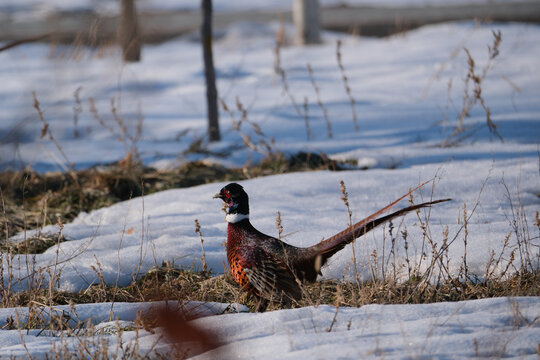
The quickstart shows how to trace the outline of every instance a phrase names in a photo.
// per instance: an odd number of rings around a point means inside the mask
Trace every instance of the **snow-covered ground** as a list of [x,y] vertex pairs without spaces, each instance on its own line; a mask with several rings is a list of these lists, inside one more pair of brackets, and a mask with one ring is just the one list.
[[[420,305],[367,305],[360,308],[339,308],[336,317],[336,308],[326,305],[265,313],[236,313],[217,316],[206,316],[213,311],[217,313],[220,309],[215,303],[202,318],[191,321],[200,329],[206,329],[216,333],[222,345],[211,351],[199,354],[191,347],[190,355],[195,359],[353,359],[375,358],[396,359],[423,358],[454,359],[477,358],[498,358],[537,359],[537,348],[540,331],[538,325],[538,298],[498,298],[461,302]],[[160,333],[152,334],[142,329],[137,332],[133,330],[137,309],[148,308],[149,304],[124,304],[115,304],[117,321],[107,322],[107,316],[95,315],[102,312],[108,315],[112,304],[90,304],[77,306],[78,320],[83,321],[88,318],[106,320],[95,327],[95,334],[105,329],[105,334],[97,337],[109,345],[109,356],[122,356],[124,349],[134,349],[137,342],[139,353],[152,355],[154,351],[166,353],[168,341],[160,337]],[[21,342],[22,337],[30,355],[35,359],[43,359],[50,354],[51,342],[58,350],[66,349],[73,354],[78,352],[82,341],[91,354],[99,344],[103,349],[103,342],[88,341],[82,333],[79,337],[61,335],[37,330],[27,333],[14,330],[2,330],[0,338],[0,358],[12,356],[23,358],[28,354]],[[1,309],[0,314],[6,315],[13,309]],[[120,335],[116,334],[118,328],[125,329]],[[57,307],[59,312],[66,307]],[[121,341],[122,347],[116,346]]]
[[[236,98],[246,107],[248,119],[259,125],[268,144],[273,139],[277,148],[282,152],[323,151],[338,158],[358,160],[361,165],[387,168],[465,159],[504,159],[537,157],[537,142],[540,137],[538,92],[540,85],[538,27],[516,24],[477,27],[471,22],[434,25],[382,40],[326,34],[324,45],[303,48],[287,47],[281,51],[281,65],[285,71],[291,93],[302,115],[306,97],[308,104],[308,122],[314,136],[307,142],[305,120],[297,113],[274,70],[274,43],[279,24],[238,23],[229,28],[215,45],[215,61],[217,70],[219,95],[232,110],[236,110]],[[109,49],[93,52],[87,49],[55,48],[40,44],[18,47],[0,54],[2,84],[0,102],[0,168],[30,166],[39,171],[64,169],[70,161],[78,168],[122,159],[130,142],[124,144],[117,139],[123,135],[112,114],[112,99],[129,133],[134,138],[138,122],[143,118],[142,137],[136,144],[141,156],[146,163],[162,166],[178,159],[179,154],[206,131],[204,74],[199,43],[187,36],[164,44],[143,47],[141,63],[124,65],[116,51]],[[467,63],[464,47],[468,48],[476,63],[476,71],[479,75],[485,66],[493,38],[491,30],[503,29],[500,51],[482,84],[482,94],[506,143],[502,145],[484,126],[462,146],[446,149],[425,147],[442,143],[450,134],[462,106]],[[227,150],[232,154],[225,159],[212,159],[227,164],[241,165],[260,158],[259,154],[238,147],[242,142],[238,133],[233,131],[229,114],[220,109],[223,141],[209,148],[216,151]],[[341,52],[355,106],[360,131],[354,133],[351,109],[336,59],[336,38],[344,40]],[[33,107],[32,91],[37,95],[50,129],[67,156],[67,161],[47,137],[40,139],[42,126]],[[312,66],[314,77],[335,136],[331,140],[327,135],[326,124],[307,70],[308,63]],[[477,104],[466,119],[466,126],[485,123],[485,112]],[[243,123],[242,131],[249,133],[255,143],[261,139],[248,123]],[[96,110],[106,126],[101,125],[91,112],[90,99],[94,99]],[[78,88],[81,107],[75,122],[75,93]]]
[[[237,24],[226,30],[214,46],[219,94],[232,110],[238,97],[247,110],[248,118],[259,125],[267,141],[273,138],[280,152],[323,151],[338,159],[351,159],[371,169],[363,171],[292,173],[241,182],[250,195],[252,223],[262,231],[274,235],[276,211],[280,211],[287,242],[306,247],[347,227],[347,212],[340,198],[339,181],[345,180],[354,219],[360,220],[429,178],[436,181],[415,193],[415,200],[452,197],[454,201],[434,206],[429,213],[430,235],[440,249],[444,230],[448,226],[450,271],[458,273],[464,253],[463,211],[474,212],[468,222],[467,260],[470,273],[482,278],[491,254],[503,255],[497,271],[503,270],[520,240],[513,231],[514,213],[521,203],[529,225],[533,266],[538,267],[538,230],[533,226],[535,213],[539,210],[540,66],[539,26],[516,24],[497,24],[479,26],[468,22],[429,26],[389,39],[373,39],[324,34],[325,43],[319,46],[282,48],[281,59],[291,93],[302,111],[304,98],[308,97],[308,119],[314,137],[306,139],[305,121],[296,111],[274,71],[274,34],[279,25]],[[145,163],[165,167],[182,160],[177,155],[206,130],[201,47],[188,36],[163,44],[144,47],[142,63],[123,65],[116,52],[99,53],[82,48],[78,57],[59,57],[70,53],[66,48],[51,49],[48,45],[24,45],[0,54],[0,74],[3,84],[0,90],[0,161],[3,169],[28,165],[40,171],[64,168],[68,164],[48,138],[40,139],[41,125],[32,106],[32,90],[36,93],[51,130],[71,163],[80,168],[121,159],[126,149],[107,128],[99,124],[89,109],[89,99],[93,97],[99,114],[109,127],[118,128],[111,115],[111,97],[133,135],[140,113],[144,118],[142,136],[136,145]],[[259,314],[231,314],[194,320],[223,334],[231,358],[319,358],[496,357],[537,358],[539,297],[409,306],[365,306],[359,309],[340,308],[332,333],[327,333],[336,309],[324,306]],[[99,260],[106,282],[128,284],[135,275],[167,260],[177,265],[200,267],[201,245],[193,223],[196,218],[201,224],[207,263],[214,272],[223,273],[225,225],[220,203],[211,197],[225,184],[217,183],[190,188],[170,190],[121,203],[80,216],[63,230],[69,241],[33,257],[17,256],[12,261],[16,288],[24,288],[32,269],[54,266],[61,272],[58,288],[77,291],[99,281],[91,267]],[[467,127],[479,123],[480,129],[454,148],[433,147],[448,138],[460,110],[467,68],[464,47],[471,51],[479,74],[485,66],[493,29],[503,33],[500,54],[493,62],[482,85],[482,94],[504,140],[503,144],[484,127],[485,112],[477,105],[465,120]],[[371,256],[376,249],[378,264],[392,264],[388,229],[379,228],[355,243],[361,279],[369,280]],[[408,254],[399,236],[395,248],[397,269],[407,258],[424,270],[428,260],[420,255],[431,250],[423,236],[419,221],[413,213],[394,224],[408,230]],[[222,143],[209,145],[210,150],[228,150],[232,153],[226,159],[197,155],[206,160],[235,166],[259,159],[261,155],[243,147],[227,113],[221,110]],[[325,278],[350,276],[352,254],[350,245],[322,268]],[[354,132],[351,109],[336,60],[336,38],[343,39],[342,55],[358,118],[359,132]],[[0,330],[0,355],[26,356],[19,332]],[[55,339],[36,332],[23,336],[30,354],[45,354]],[[330,139],[305,65],[310,63],[335,135]],[[81,110],[76,125],[79,137],[74,137],[74,92],[80,87]],[[258,139],[248,123],[241,129]],[[98,316],[108,305],[94,305]],[[156,341],[148,333],[147,349]],[[58,232],[55,225],[41,231]],[[504,238],[510,233],[510,244],[504,245]],[[136,336],[128,330],[126,340]]]
[[[510,230],[513,219],[504,186],[500,181],[505,181],[517,206],[516,190],[519,183],[521,200],[529,220],[534,220],[534,211],[538,210],[537,187],[537,163],[503,160],[494,162],[477,160],[413,166],[406,169],[335,172],[324,171],[288,174],[255,179],[242,182],[249,195],[252,223],[264,233],[276,234],[276,211],[280,211],[285,234],[293,233],[285,239],[295,245],[309,246],[344,229],[348,224],[347,210],[340,199],[339,181],[344,180],[348,190],[354,220],[358,221],[399,197],[421,181],[438,176],[434,190],[434,198],[452,197],[454,201],[434,206],[430,214],[431,234],[435,242],[442,246],[444,227],[449,226],[449,239],[457,238],[449,249],[451,272],[458,273],[464,252],[463,209],[465,204],[469,215],[480,196],[480,204],[468,225],[468,263],[471,273],[483,277],[492,249],[497,256],[504,250],[504,259],[499,270],[503,269],[511,251],[518,245],[514,235],[510,247],[503,249],[505,236]],[[63,233],[70,241],[61,244],[58,255],[56,246],[32,258],[37,267],[53,266],[56,260],[60,263],[57,270],[61,273],[59,288],[78,292],[99,281],[93,268],[99,258],[105,280],[114,285],[120,268],[119,284],[127,285],[137,271],[144,272],[166,260],[178,265],[201,268],[201,243],[195,231],[194,219],[198,219],[202,229],[207,264],[214,272],[222,273],[226,257],[223,245],[226,227],[220,201],[211,198],[225,183],[216,183],[197,187],[170,190],[124,202],[86,214],[82,214],[70,224],[65,225]],[[385,262],[389,260],[390,238],[383,242],[384,232],[382,227],[355,243],[361,278],[368,281],[371,277],[370,264],[372,251],[377,250],[380,265],[386,247]],[[424,271],[428,264],[425,258],[421,261],[421,253],[432,251],[423,237],[419,222],[414,215],[409,215],[399,229],[408,231],[408,257]],[[323,272],[325,277],[340,278],[351,263],[352,253],[350,246],[333,257]],[[26,256],[19,256],[14,259],[14,278],[27,279]],[[396,248],[397,264],[404,264],[406,260],[404,242],[401,238]],[[430,197],[431,185],[416,195],[417,203]],[[47,226],[42,232],[58,232],[58,226]],[[486,186],[480,195],[482,182],[489,176]],[[20,286],[27,287],[27,281],[21,281]],[[24,233],[15,238],[23,239]]]

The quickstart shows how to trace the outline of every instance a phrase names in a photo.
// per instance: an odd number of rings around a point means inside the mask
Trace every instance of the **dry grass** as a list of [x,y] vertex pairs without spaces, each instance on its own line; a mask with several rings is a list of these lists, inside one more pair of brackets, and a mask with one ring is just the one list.
[[[461,227],[452,238],[446,229],[442,233],[442,244],[438,247],[429,228],[429,219],[417,214],[419,226],[424,230],[425,252],[431,252],[431,256],[414,261],[407,256],[408,236],[407,230],[390,224],[383,240],[383,261],[379,262],[377,254],[373,254],[369,267],[375,280],[360,282],[357,268],[353,281],[339,280],[328,280],[303,285],[303,299],[292,306],[305,306],[327,304],[338,306],[360,306],[371,303],[392,304],[426,303],[445,301],[456,301],[505,296],[540,296],[540,289],[537,285],[540,280],[539,271],[532,265],[535,254],[530,248],[531,239],[519,199],[512,199],[510,191],[506,187],[513,212],[510,222],[516,225],[504,240],[504,245],[500,254],[493,253],[486,265],[485,274],[480,278],[469,275],[467,261],[468,221],[476,209],[476,205],[469,211],[465,206],[462,212]],[[200,271],[179,268],[173,264],[167,263],[152,269],[128,286],[120,287],[105,283],[98,258],[94,270],[101,281],[78,293],[57,291],[54,286],[43,286],[47,277],[50,283],[58,280],[59,275],[51,271],[40,271],[32,281],[32,286],[27,291],[15,292],[3,285],[2,307],[26,306],[36,304],[58,305],[63,304],[107,302],[140,302],[166,300],[184,300],[211,301],[227,303],[241,302],[253,309],[257,307],[257,300],[248,295],[236,285],[230,274],[215,276],[205,268]],[[5,244],[3,250],[7,255],[6,260],[15,253],[34,254],[55,246],[65,238],[60,234],[42,234],[17,245]],[[459,238],[465,244],[459,273],[453,275],[449,270],[448,247]],[[404,245],[406,257],[404,264],[398,263],[395,254],[397,243]],[[288,159],[292,166],[298,163],[309,164],[305,157],[298,155],[298,159]],[[204,250],[203,230],[196,221],[195,228]],[[342,199],[347,207],[348,196],[345,184],[341,183]],[[509,251],[511,235],[517,239],[518,250]],[[36,198],[39,192],[31,187],[27,190]],[[269,309],[283,308],[282,304],[272,304]],[[276,223],[279,233],[281,218],[279,213]],[[214,174],[207,167],[201,167],[209,174]],[[157,177],[154,173],[154,185],[158,184]],[[40,218],[48,218],[42,210]],[[170,178],[161,180],[170,183]],[[8,223],[11,216],[5,215]],[[51,194],[50,188],[45,194]],[[318,166],[324,163],[315,162]],[[42,183],[34,179],[36,184]]]
[[348,96],[352,113],[352,118],[355,132],[359,130],[359,129],[356,111],[355,106],[356,106],[356,102],[353,96],[352,97],[352,92],[349,85],[349,81],[344,68],[342,61],[342,56],[341,47],[342,43],[341,40],[337,40],[336,54],[337,62],[342,76],[342,80],[344,85],[347,96]]
[[[460,110],[455,128],[451,135],[439,145],[443,147],[457,146],[464,140],[470,137],[475,132],[481,128],[480,124],[472,125],[465,124],[465,120],[476,105],[479,103],[486,116],[486,125],[490,132],[503,143],[503,138],[497,129],[497,125],[492,121],[491,111],[486,102],[483,96],[483,89],[484,83],[489,71],[494,67],[494,60],[498,57],[500,45],[502,41],[502,36],[500,31],[493,31],[493,44],[487,46],[488,50],[488,60],[482,69],[478,70],[474,59],[471,53],[467,48],[463,48],[467,57],[467,74],[464,83],[464,91],[461,110]],[[448,86],[448,92],[450,92],[452,85],[451,81]],[[447,99],[446,114],[448,113],[448,107],[449,99]],[[446,128],[446,118],[443,123]],[[451,55],[455,57],[457,53]]]
[[[336,306],[336,317],[340,306],[361,306],[367,304],[415,304],[509,296],[540,296],[540,276],[531,259],[538,255],[530,248],[531,236],[520,199],[512,197],[512,192],[505,186],[510,207],[509,222],[515,225],[506,237],[500,254],[493,254],[486,266],[485,275],[478,279],[469,273],[467,261],[468,223],[478,204],[460,209],[462,226],[453,236],[445,229],[439,247],[430,230],[429,215],[417,214],[419,226],[423,229],[425,252],[432,255],[415,261],[409,258],[407,251],[408,241],[407,229],[390,224],[383,240],[383,261],[374,253],[369,266],[375,280],[360,282],[356,268],[354,280],[324,280],[302,286],[303,299],[289,306],[298,307],[330,304]],[[258,307],[258,300],[247,294],[236,284],[229,273],[217,276],[206,269],[198,270],[180,268],[168,262],[154,268],[127,286],[114,286],[105,282],[98,258],[94,270],[101,281],[77,293],[58,291],[57,285],[60,275],[55,268],[40,270],[28,280],[29,286],[26,291],[14,291],[9,284],[14,276],[11,272],[13,253],[36,254],[64,240],[61,230],[59,234],[41,234],[18,245],[9,244],[5,238],[1,269],[7,264],[8,273],[0,275],[9,281],[0,287],[3,307],[26,306],[30,315],[22,322],[14,318],[8,320],[4,328],[19,330],[24,345],[23,330],[41,329],[58,338],[51,351],[57,359],[83,358],[105,359],[116,353],[117,358],[144,359],[149,354],[141,354],[137,341],[127,347],[112,349],[104,339],[104,332],[97,336],[92,324],[75,320],[62,312],[55,311],[53,306],[106,302],[146,302],[163,300],[216,302],[245,304],[253,311]],[[318,155],[300,153],[287,159],[283,157],[272,158],[249,170],[239,169],[233,172],[199,163],[191,163],[182,168],[164,172],[141,168],[137,174],[120,167],[113,167],[106,171],[95,169],[77,172],[75,177],[70,174],[37,174],[30,172],[1,174],[2,225],[5,235],[12,233],[17,227],[11,224],[12,219],[22,219],[19,225],[26,229],[32,224],[39,227],[55,221],[62,227],[63,220],[75,215],[81,204],[89,207],[101,204],[80,196],[81,187],[104,203],[113,203],[132,196],[161,190],[174,186],[189,186],[220,177],[243,177],[302,169],[339,167],[340,165]],[[449,271],[448,247],[455,241],[463,241],[465,248],[459,273],[455,275]],[[141,316],[130,328],[121,328],[120,324],[112,331],[120,337],[123,331],[153,330],[154,326],[161,326],[155,319]],[[152,354],[153,358],[185,358],[185,349],[172,347],[169,352]],[[396,260],[395,249],[398,243],[405,247],[406,260],[403,265]],[[345,184],[341,183],[342,199],[351,217]],[[196,222],[195,231],[199,236],[204,250],[204,229]],[[76,355],[69,344],[68,338],[77,340]],[[283,309],[283,304],[271,304],[268,310]],[[279,213],[275,223],[281,235],[281,217]],[[517,241],[517,250],[510,251],[511,238]],[[8,204],[18,202],[19,215]],[[540,228],[537,214],[533,226]],[[181,328],[172,330],[181,333],[188,330]],[[333,322],[327,330],[332,332]],[[74,178],[79,182],[73,185]]]
[[[186,347],[182,345],[186,339],[204,344],[207,339],[219,344],[219,337],[203,332],[196,332],[197,338],[192,340],[194,330],[188,321],[189,314],[169,310],[165,319],[176,319],[173,323],[153,314],[139,314],[134,322],[122,325],[118,323],[98,331],[91,322],[79,320],[66,312],[56,310],[47,300],[60,304],[69,304],[75,314],[72,304],[86,302],[115,301],[194,300],[244,303],[254,310],[258,301],[248,296],[236,285],[229,274],[213,277],[209,274],[174,268],[167,264],[163,266],[147,273],[141,280],[125,288],[114,289],[97,285],[78,294],[56,293],[52,299],[46,294],[31,300],[22,296],[17,298],[18,302],[29,307],[29,317],[22,322],[16,317],[7,322],[3,329],[14,329],[19,331],[24,346],[24,331],[31,329],[41,329],[43,335],[56,338],[51,343],[50,353],[57,359],[74,359],[78,358],[107,359],[112,356],[119,359],[173,358],[180,359],[186,358],[188,354]],[[476,284],[450,281],[436,286],[429,286],[418,291],[417,282],[398,283],[386,281],[365,282],[359,287],[355,282],[331,281],[322,281],[304,286],[304,298],[293,307],[326,304],[334,304],[338,315],[339,306],[361,306],[365,304],[391,304],[428,303],[438,301],[457,301],[499,296],[511,296],[524,295],[539,296],[540,292],[537,285],[539,280],[538,274],[514,274],[505,281],[490,281]],[[139,348],[138,335],[143,329],[156,335],[154,345],[144,353]],[[176,336],[176,342],[168,348],[155,348],[162,340],[162,335],[154,330],[155,326],[164,327],[166,336]],[[134,331],[137,335],[134,342],[122,343],[121,336],[124,331]],[[105,337],[115,334],[118,340],[116,347]],[[521,325],[522,317],[516,308],[516,327]],[[274,310],[282,308],[274,305],[268,310]],[[327,330],[332,331],[333,321]]]
[[[390,224],[383,240],[382,259],[374,252],[367,268],[371,270],[373,282],[359,281],[358,268],[354,268],[354,281],[325,281],[303,285],[304,298],[296,306],[327,304],[357,306],[369,303],[389,303],[398,304],[464,300],[500,296],[540,295],[538,269],[534,267],[536,253],[520,199],[514,197],[503,181],[510,206],[509,223],[513,225],[505,238],[500,253],[492,253],[482,276],[478,277],[470,275],[467,258],[468,224],[480,201],[460,211],[460,228],[452,236],[446,227],[438,240],[430,229],[429,213],[417,213],[417,222],[423,231],[422,258],[414,260],[409,258],[407,229]],[[75,174],[65,173],[38,174],[30,171],[0,174],[2,234],[6,236],[2,246],[8,271],[2,278],[12,279],[13,274],[9,271],[14,253],[33,255],[54,247],[65,240],[61,232],[56,234],[39,233],[18,244],[11,244],[7,239],[16,231],[42,227],[48,224],[61,224],[72,219],[81,211],[87,211],[136,196],[175,187],[190,186],[219,179],[230,180],[276,173],[321,168],[339,168],[339,164],[319,155],[300,153],[288,158],[271,157],[255,167],[233,171],[200,163],[190,163],[180,168],[164,172],[145,168],[127,170],[119,166],[79,171]],[[25,306],[32,303],[53,305],[60,304],[106,302],[135,302],[165,300],[190,300],[245,303],[254,309],[257,301],[246,295],[234,282],[229,274],[214,276],[205,268],[200,271],[178,268],[168,262],[148,272],[128,286],[122,287],[104,283],[98,258],[94,270],[101,282],[78,293],[58,292],[54,284],[60,279],[54,268],[40,270],[29,281],[29,290],[16,292],[8,285],[2,285],[2,307]],[[448,249],[455,241],[464,243],[464,251],[457,275],[450,271],[449,262],[457,259],[449,259]],[[351,218],[346,187],[341,183],[342,199]],[[405,260],[396,260],[397,243],[405,249]],[[195,228],[204,250],[204,231],[196,221]],[[276,224],[279,233],[281,219],[279,215]],[[282,308],[278,304],[270,308]],[[478,199],[483,190],[482,184]],[[539,226],[536,218],[535,227]]]
[[[177,168],[161,170],[140,166],[125,166],[123,162],[79,171],[40,173],[29,170],[0,172],[0,233],[4,240],[26,229],[40,229],[47,225],[70,222],[81,212],[86,212],[146,194],[173,188],[183,188],[218,181],[226,181],[239,180],[272,174],[320,169],[338,170],[345,168],[344,164],[329,159],[323,154],[301,152],[287,157],[282,154],[274,154],[255,166],[235,169],[227,169],[218,165],[210,165],[200,162],[189,162]],[[37,238],[29,239],[24,246],[9,246],[5,240],[2,248],[10,247],[15,253],[39,253],[58,242],[54,234],[40,234]]]
[[[315,306],[323,304],[356,307],[368,304],[418,304],[449,301],[459,301],[497,297],[540,296],[540,274],[536,271],[515,273],[508,277],[485,280],[477,282],[450,279],[437,284],[425,283],[419,279],[403,282],[388,280],[379,280],[359,283],[355,281],[335,280],[325,280],[303,285],[303,298],[292,307]],[[103,283],[94,285],[78,293],[55,291],[51,297],[46,288],[31,292],[27,291],[13,293],[7,307],[26,306],[32,302],[45,304],[60,305],[105,302],[144,302],[166,300],[204,301],[211,302],[233,303],[237,302],[245,304],[253,310],[257,304],[257,300],[243,291],[234,281],[230,274],[216,275],[206,272],[174,268],[164,263],[162,267],[151,269],[142,278],[126,287],[115,287]],[[273,304],[268,310],[282,309],[283,305]]]

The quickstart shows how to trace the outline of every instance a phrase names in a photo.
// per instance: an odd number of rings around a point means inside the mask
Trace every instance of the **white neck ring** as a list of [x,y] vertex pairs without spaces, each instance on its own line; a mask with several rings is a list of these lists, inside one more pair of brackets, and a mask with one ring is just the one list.
[[246,219],[249,219],[249,214],[243,214],[236,213],[232,214],[226,214],[226,216],[225,218],[228,223],[236,223]]

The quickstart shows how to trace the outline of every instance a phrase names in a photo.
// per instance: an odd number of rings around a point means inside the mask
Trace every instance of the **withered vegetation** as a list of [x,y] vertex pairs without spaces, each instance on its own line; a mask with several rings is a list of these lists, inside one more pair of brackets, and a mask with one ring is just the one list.
[[[362,282],[359,287],[355,281],[335,280],[323,280],[303,285],[303,299],[292,307],[314,306],[325,304],[340,306],[360,306],[368,304],[417,304],[450,301],[458,301],[507,296],[540,296],[540,276],[537,272],[519,272],[504,278],[495,278],[478,282],[462,281],[456,278],[438,284],[422,283],[420,279],[401,283],[393,280],[381,280]],[[174,267],[165,262],[161,267],[150,270],[140,279],[125,287],[116,287],[102,283],[93,285],[78,293],[56,291],[51,294],[45,289],[13,293],[9,302],[9,307],[26,306],[31,302],[43,304],[58,305],[105,302],[142,302],[166,300],[205,301],[245,304],[253,310],[257,304],[257,300],[242,290],[234,281],[231,275],[227,272],[223,275],[216,275],[209,272]],[[267,310],[274,310],[283,308],[278,304],[272,304]]]
[[[31,170],[17,171],[0,172],[0,231],[3,240],[26,229],[39,229],[46,225],[71,222],[80,212],[86,212],[143,195],[174,188],[183,188],[213,182],[239,180],[272,174],[321,169],[339,170],[349,166],[330,159],[323,154],[301,152],[287,157],[280,153],[266,159],[254,166],[232,169],[215,164],[208,164],[198,161],[186,163],[180,167],[164,170],[159,170],[131,163],[127,166],[121,162],[107,166],[101,166],[79,171],[39,173]],[[37,238],[27,242],[26,247],[16,246],[11,249],[18,253],[40,253],[56,243],[58,239],[49,240],[43,234],[41,243]],[[4,241],[3,248],[7,246]]]
[[[187,187],[210,182],[238,180],[271,174],[318,169],[341,170],[351,166],[328,159],[324,154],[297,153],[288,157],[276,152],[255,166],[233,169],[201,162],[189,162],[177,168],[166,170],[158,170],[131,163],[127,166],[123,162],[84,170],[41,174],[30,170],[0,173],[0,224],[2,236],[1,251],[10,256],[17,254],[36,254],[55,247],[65,239],[61,231],[63,224],[72,220],[81,212],[86,212],[132,198],[172,188]],[[443,246],[439,249],[433,247],[433,255],[430,266],[424,273],[407,259],[407,275],[396,276],[397,263],[380,267],[374,254],[370,267],[374,273],[371,281],[360,281],[357,269],[353,280],[325,280],[302,286],[303,299],[292,306],[305,306],[327,304],[338,306],[360,306],[371,303],[392,304],[426,303],[444,301],[455,301],[503,296],[540,296],[539,273],[531,264],[532,253],[518,254],[513,249],[506,267],[500,262],[504,255],[493,254],[483,278],[469,275],[466,253],[459,274],[453,276],[444,264],[448,261],[448,246],[452,241],[445,230]],[[100,281],[77,293],[59,291],[43,282],[44,273],[37,274],[34,286],[24,291],[14,291],[8,286],[2,286],[1,307],[27,306],[34,304],[52,305],[104,302],[138,302],[164,300],[191,300],[246,304],[254,310],[257,301],[239,288],[224,268],[225,275],[216,275],[205,269],[185,269],[166,262],[152,269],[126,286],[116,286],[104,282],[99,262],[95,269]],[[49,224],[60,224],[60,233],[39,232],[18,243],[11,243],[8,238],[18,232],[33,229],[40,229]],[[515,236],[521,248],[529,247],[531,239],[529,233],[516,229]],[[463,240],[466,250],[468,217],[473,213],[463,208]],[[523,223],[521,205],[516,204],[516,223]],[[396,233],[390,223],[390,238],[394,245]],[[347,193],[342,183],[342,199],[347,206]],[[420,224],[427,229],[429,222],[418,217]],[[431,232],[425,231],[426,243],[436,245],[427,235]],[[511,233],[506,238],[503,251],[507,251]],[[432,269],[436,267],[443,278],[436,278]],[[271,304],[269,310],[282,308],[280,304]],[[407,231],[401,231],[405,245],[407,243]],[[59,274],[49,274],[54,280]],[[534,225],[540,229],[540,224],[537,220]]]

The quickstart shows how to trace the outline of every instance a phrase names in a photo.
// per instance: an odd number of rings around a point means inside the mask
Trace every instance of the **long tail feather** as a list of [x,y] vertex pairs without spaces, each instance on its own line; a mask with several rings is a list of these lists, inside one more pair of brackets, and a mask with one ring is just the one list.
[[371,215],[353,225],[353,226],[319,243],[313,247],[317,254],[321,256],[321,266],[325,263],[327,259],[340,250],[355,239],[365,234],[381,224],[412,211],[439,203],[449,201],[452,199],[443,199],[426,202],[419,204],[410,206],[396,211],[383,217],[378,218],[376,217],[389,209],[412,192],[418,188],[418,186],[407,194]]

